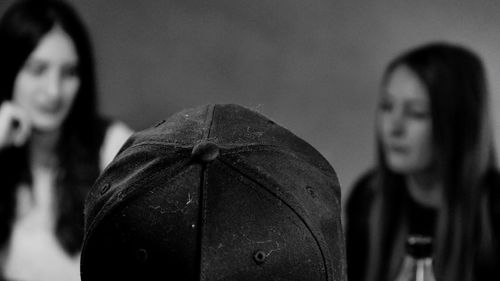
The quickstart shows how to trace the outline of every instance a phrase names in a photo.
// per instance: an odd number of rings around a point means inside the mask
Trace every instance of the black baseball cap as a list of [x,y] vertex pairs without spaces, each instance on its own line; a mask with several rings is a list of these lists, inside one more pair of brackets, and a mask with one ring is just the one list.
[[95,183],[85,202],[85,234],[81,260],[81,281],[98,280],[310,280],[340,281],[346,280],[345,250],[341,219],[341,201],[340,186],[334,169],[311,145],[256,111],[235,104],[215,104],[182,111],[152,127],[132,135]]

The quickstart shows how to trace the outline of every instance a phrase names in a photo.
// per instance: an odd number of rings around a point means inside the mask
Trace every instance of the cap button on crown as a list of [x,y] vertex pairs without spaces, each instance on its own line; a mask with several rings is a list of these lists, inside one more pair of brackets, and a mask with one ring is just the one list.
[[206,141],[203,141],[194,146],[192,151],[191,154],[192,158],[200,162],[205,163],[211,162],[216,159],[219,155],[219,147],[214,143]]

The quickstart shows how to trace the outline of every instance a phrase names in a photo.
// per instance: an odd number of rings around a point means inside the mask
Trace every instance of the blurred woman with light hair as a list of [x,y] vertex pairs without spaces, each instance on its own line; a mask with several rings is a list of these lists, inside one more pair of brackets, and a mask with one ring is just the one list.
[[348,276],[351,281],[364,280],[394,280],[402,266],[405,253],[405,243],[410,236],[430,237],[433,242],[432,255],[436,279],[444,281],[500,280],[500,251],[499,247],[500,227],[500,177],[496,165],[488,105],[488,90],[485,72],[481,59],[473,52],[465,47],[447,43],[432,43],[412,49],[398,57],[389,64],[383,77],[376,122],[378,161],[376,167],[361,178],[355,186],[347,203],[347,238]]

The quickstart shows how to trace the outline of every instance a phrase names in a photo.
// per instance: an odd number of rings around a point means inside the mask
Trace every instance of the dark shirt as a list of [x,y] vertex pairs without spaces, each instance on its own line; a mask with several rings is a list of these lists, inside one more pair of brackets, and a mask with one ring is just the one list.
[[[374,174],[371,172],[364,175],[355,185],[347,201],[346,210],[346,228],[347,268],[349,281],[363,281],[367,266],[369,254],[369,234],[370,216],[375,196],[373,182]],[[497,259],[493,263],[497,266],[490,267],[487,271],[482,264],[476,260],[476,276],[477,280],[500,280],[500,239],[496,238],[500,236],[500,174],[495,171],[489,173],[485,181],[489,198],[491,221],[493,229],[493,236],[495,240],[495,252]],[[408,212],[410,233],[433,236],[437,219],[437,210],[423,206],[412,200],[405,202]]]
[[434,236],[434,233],[437,216],[437,211],[435,208],[422,205],[410,197],[408,199],[408,211],[409,231],[409,235],[414,235],[432,237]]

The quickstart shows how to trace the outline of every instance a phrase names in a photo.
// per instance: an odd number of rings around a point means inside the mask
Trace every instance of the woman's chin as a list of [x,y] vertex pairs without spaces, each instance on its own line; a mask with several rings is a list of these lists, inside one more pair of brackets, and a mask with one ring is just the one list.
[[33,121],[32,126],[33,131],[36,133],[48,133],[55,132],[59,130],[62,124],[62,121],[56,120],[36,120],[38,121]]
[[408,162],[410,161],[406,161],[403,159],[389,159],[388,163],[388,168],[392,171],[399,174],[409,174],[414,173],[417,167],[411,163]]
[[393,172],[398,174],[407,175],[412,175],[421,173],[421,172],[427,170],[423,167],[421,167],[417,165],[413,165],[410,163],[388,163],[388,168]]

